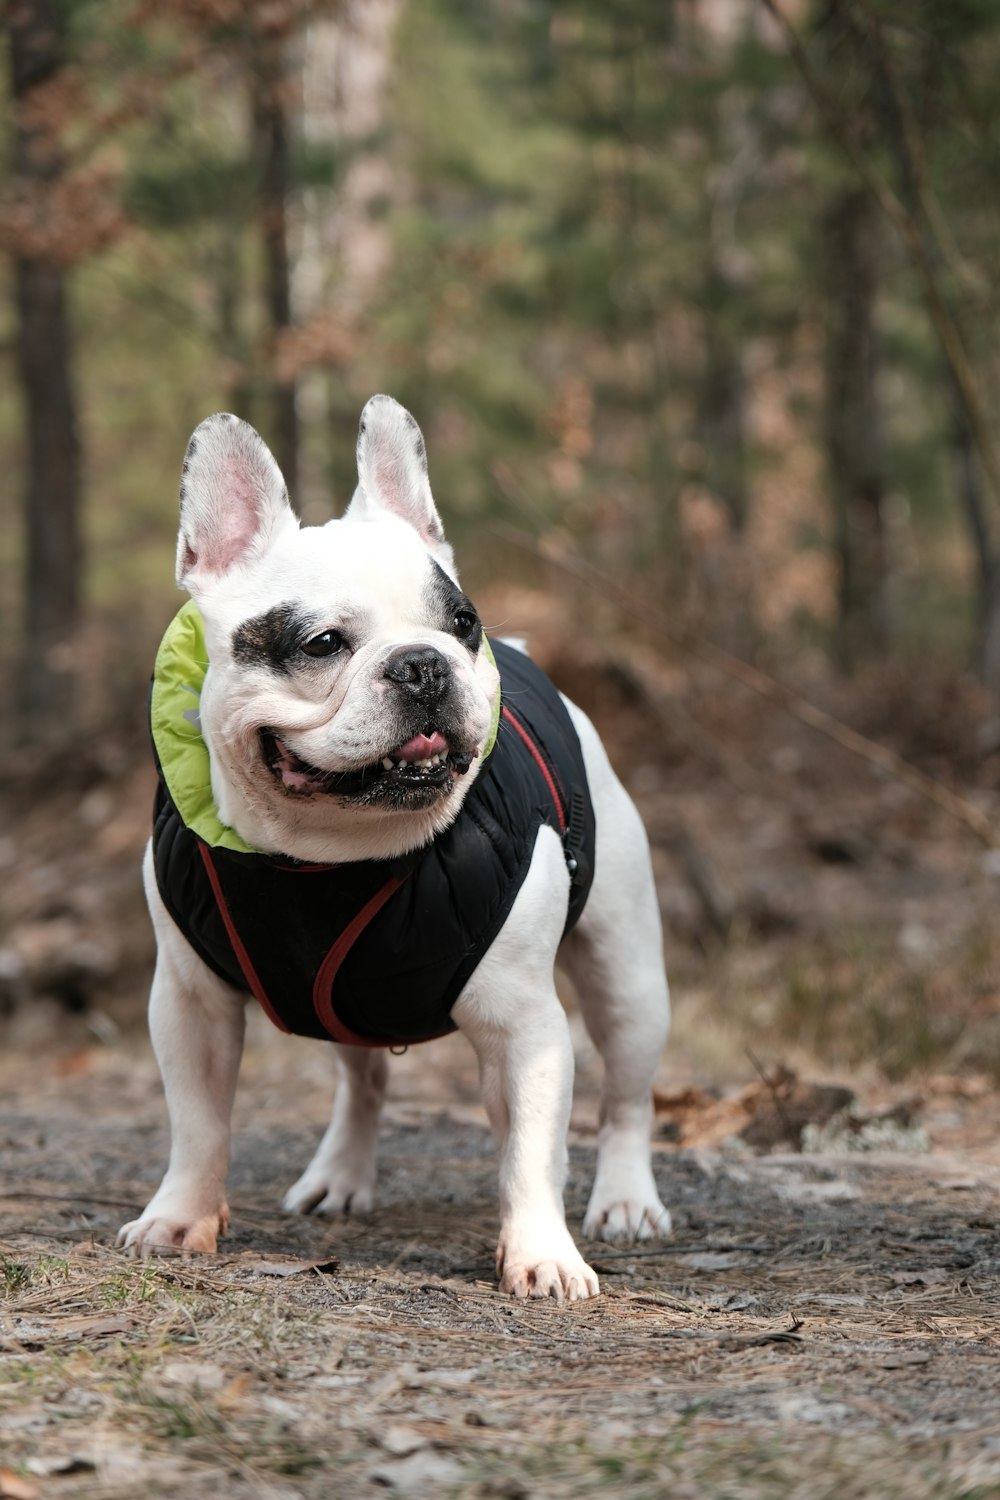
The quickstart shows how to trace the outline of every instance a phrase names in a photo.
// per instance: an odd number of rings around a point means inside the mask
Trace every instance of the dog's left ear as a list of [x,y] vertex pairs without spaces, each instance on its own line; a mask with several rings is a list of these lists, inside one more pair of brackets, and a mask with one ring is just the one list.
[[380,508],[390,511],[415,529],[433,556],[450,575],[454,577],[454,559],[432,496],[428,476],[425,443],[419,426],[411,414],[390,396],[376,395],[367,402],[361,414],[357,451],[359,485],[346,514],[355,519]]

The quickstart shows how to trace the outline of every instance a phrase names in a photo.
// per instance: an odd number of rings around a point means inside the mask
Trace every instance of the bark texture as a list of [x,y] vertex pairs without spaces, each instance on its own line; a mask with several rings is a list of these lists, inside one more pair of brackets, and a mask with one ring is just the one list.
[[840,569],[841,656],[848,666],[866,649],[885,647],[890,635],[887,556],[882,507],[886,488],[884,440],[878,383],[879,345],[875,314],[879,277],[879,244],[881,225],[877,207],[864,187],[840,193],[831,207],[825,239],[827,278],[826,444],[829,479],[833,498]]
[[[72,377],[72,338],[67,295],[67,271],[55,261],[26,256],[16,257],[17,365],[25,405],[27,442],[27,472],[24,502],[26,546],[23,603],[23,638],[19,675],[21,722],[26,734],[66,720],[81,599],[82,547],[80,515],[81,460]],[[62,170],[62,155],[50,112],[31,108],[37,93],[53,83],[63,66],[58,7],[49,0],[12,0],[6,7],[13,93],[16,115],[12,169],[40,204]]]
[[299,434],[295,378],[281,372],[280,341],[292,325],[287,205],[292,186],[283,38],[264,36],[258,49],[254,93],[254,130],[261,169],[260,190],[260,218],[264,257],[264,298],[267,312],[272,374],[270,395],[271,443],[292,497],[297,496]]

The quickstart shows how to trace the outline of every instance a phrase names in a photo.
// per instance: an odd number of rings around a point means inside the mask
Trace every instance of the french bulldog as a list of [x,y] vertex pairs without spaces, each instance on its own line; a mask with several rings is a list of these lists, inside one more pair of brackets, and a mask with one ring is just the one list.
[[[191,937],[182,880],[175,891],[151,842],[143,878],[159,948],[148,1015],[171,1118],[171,1150],[165,1179],[140,1217],[121,1228],[117,1243],[132,1255],[214,1250],[230,1219],[226,1198],[231,1112],[241,1054],[248,991],[270,1008],[275,992],[265,964],[279,928],[299,920],[254,894],[257,879],[294,881],[305,902],[324,871],[349,886],[356,871],[363,904],[319,963],[307,1033],[330,1037],[338,1075],[331,1121],[308,1167],[283,1199],[288,1213],[363,1213],[373,1204],[378,1123],[387,1080],[386,1048],[366,1034],[364,974],[355,980],[353,1021],[343,1021],[333,975],[375,911],[398,912],[414,871],[458,841],[487,858],[500,837],[489,819],[520,818],[518,798],[493,790],[493,814],[474,812],[495,777],[491,742],[530,754],[532,818],[502,836],[527,848],[507,895],[489,895],[490,911],[503,913],[483,950],[455,971],[458,990],[443,1023],[466,1034],[478,1057],[484,1102],[498,1148],[500,1224],[496,1263],[500,1291],[518,1298],[589,1299],[600,1289],[566,1226],[563,1198],[573,1074],[571,1032],[552,977],[556,958],[572,980],[584,1021],[604,1065],[595,1179],[582,1227],[586,1238],[618,1241],[664,1236],[671,1227],[651,1167],[652,1080],[668,1033],[669,1010],[660,921],[644,828],[585,714],[549,689],[583,766],[594,831],[593,869],[583,911],[567,935],[578,862],[567,841],[578,810],[561,798],[558,769],[533,739],[527,687],[509,692],[471,601],[463,594],[429,485],[424,442],[414,418],[388,396],[374,396],[359,423],[357,491],[343,517],[321,526],[300,527],[273,455],[253,428],[227,413],[209,417],[193,433],[183,467],[176,578],[194,603],[185,605],[203,680],[179,682],[178,708],[153,705],[154,740],[158,713],[204,762],[203,776],[171,771],[159,740],[165,809],[191,847],[190,869],[220,936]],[[416,944],[452,915],[409,904]],[[232,914],[231,877],[257,906],[242,932]],[[395,986],[404,1017],[411,980]],[[476,868],[451,886],[478,884]]]

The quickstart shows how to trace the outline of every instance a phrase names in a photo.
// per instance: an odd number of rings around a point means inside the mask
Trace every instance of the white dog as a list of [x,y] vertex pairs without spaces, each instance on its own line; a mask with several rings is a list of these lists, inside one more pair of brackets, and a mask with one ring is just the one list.
[[388,396],[366,404],[358,437],[358,489],[343,519],[301,530],[273,456],[254,430],[230,415],[211,416],[193,434],[184,464],[176,580],[191,594],[158,654],[150,716],[161,773],[156,829],[143,870],[158,946],[149,1022],[167,1096],[173,1138],[168,1171],[143,1215],[120,1230],[118,1243],[139,1256],[172,1250],[213,1251],[229,1220],[225,1192],[230,1150],[230,1117],[243,1041],[245,996],[252,992],[281,1028],[333,1040],[339,1076],[331,1122],[310,1164],[284,1199],[289,1212],[362,1212],[372,1205],[378,1120],[387,1077],[386,1048],[459,1028],[474,1045],[499,1156],[500,1229],[496,1263],[502,1293],[575,1299],[597,1295],[598,1283],[567,1230],[562,1199],[573,1072],[571,1037],[552,977],[556,954],[573,979],[586,1025],[605,1065],[596,1173],[583,1234],[610,1240],[657,1237],[671,1228],[650,1168],[651,1085],[670,1020],[660,924],[644,830],[587,717],[560,698],[524,654],[485,639],[475,608],[461,591],[429,486],[423,440],[415,420]]

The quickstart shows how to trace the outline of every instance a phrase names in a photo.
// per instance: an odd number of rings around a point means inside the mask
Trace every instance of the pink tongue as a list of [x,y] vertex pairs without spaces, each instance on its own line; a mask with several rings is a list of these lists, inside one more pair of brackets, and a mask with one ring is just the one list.
[[395,753],[399,758],[408,761],[414,761],[428,759],[438,754],[445,754],[448,749],[448,742],[440,732],[435,731],[430,737],[419,733],[397,749]]
[[278,755],[273,763],[274,767],[280,774],[284,785],[293,790],[299,790],[311,784],[314,779],[312,775],[303,768],[302,764],[298,759],[280,739],[275,739]]

